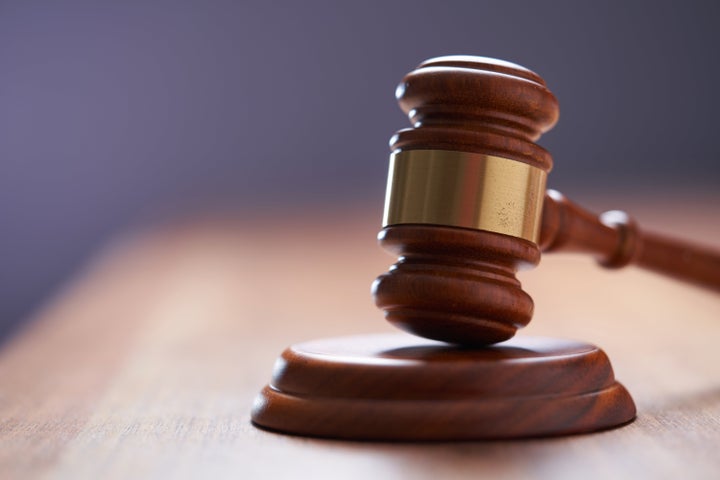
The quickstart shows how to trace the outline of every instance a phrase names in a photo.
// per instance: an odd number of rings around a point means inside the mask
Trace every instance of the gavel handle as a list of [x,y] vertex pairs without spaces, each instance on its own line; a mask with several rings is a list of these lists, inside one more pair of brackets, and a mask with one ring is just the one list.
[[597,216],[583,209],[570,201],[557,191],[548,190],[544,202],[540,241],[540,248],[546,252],[557,251],[586,253],[593,254],[601,265],[608,268],[620,268],[631,264],[720,292],[720,250],[693,245],[685,241],[671,239],[657,234],[640,231],[633,219],[623,212],[617,211],[610,211]]

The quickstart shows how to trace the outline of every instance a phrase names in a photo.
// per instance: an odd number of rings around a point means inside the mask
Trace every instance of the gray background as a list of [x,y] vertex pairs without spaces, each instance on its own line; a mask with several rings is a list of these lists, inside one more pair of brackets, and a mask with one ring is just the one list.
[[10,332],[111,236],[145,224],[207,211],[226,210],[255,215],[302,207],[309,216],[317,205],[365,202],[380,209],[386,175],[387,141],[394,131],[407,125],[393,98],[394,87],[404,74],[425,58],[446,54],[481,54],[517,62],[541,73],[561,102],[561,122],[541,143],[554,154],[556,166],[550,184],[573,195],[594,190],[715,190],[720,184],[718,126],[720,71],[718,65],[720,2],[444,1],[359,2],[127,1],[0,1],[0,332]]

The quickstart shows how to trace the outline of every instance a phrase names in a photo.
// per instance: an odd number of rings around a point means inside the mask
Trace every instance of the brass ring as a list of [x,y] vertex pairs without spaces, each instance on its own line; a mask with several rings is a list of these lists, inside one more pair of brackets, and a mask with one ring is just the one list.
[[391,155],[388,179],[383,226],[402,224],[431,224],[461,227],[495,232],[525,239],[534,243],[538,242],[547,173],[539,168],[520,161],[483,154],[441,150],[410,150],[396,152]]

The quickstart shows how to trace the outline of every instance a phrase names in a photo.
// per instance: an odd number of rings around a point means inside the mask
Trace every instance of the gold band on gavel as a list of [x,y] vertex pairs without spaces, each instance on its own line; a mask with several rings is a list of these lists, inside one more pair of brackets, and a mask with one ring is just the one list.
[[383,227],[398,224],[430,224],[461,227],[495,232],[538,242],[547,173],[541,169],[519,161],[482,154],[440,150],[408,150],[391,154],[384,214]]

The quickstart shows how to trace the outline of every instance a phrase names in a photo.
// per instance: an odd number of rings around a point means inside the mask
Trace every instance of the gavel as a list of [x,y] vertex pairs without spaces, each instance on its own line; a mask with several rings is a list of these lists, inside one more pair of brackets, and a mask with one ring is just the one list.
[[398,131],[390,140],[391,153],[383,227],[378,239],[383,247],[401,258],[373,284],[373,296],[389,322],[401,329],[423,337],[463,345],[489,345],[507,340],[531,320],[534,307],[532,298],[522,289],[515,273],[539,264],[541,252],[563,251],[592,254],[603,267],[620,268],[631,264],[720,291],[720,252],[639,230],[634,220],[622,211],[610,211],[597,216],[575,205],[556,190],[545,191],[547,175],[552,167],[552,156],[535,142],[558,121],[558,102],[539,75],[519,65],[486,57],[448,56],[427,60],[404,78],[395,92],[400,105],[414,127]]
[[572,251],[593,254],[604,267],[617,268],[633,264],[720,291],[720,252],[641,231],[628,215],[614,210],[595,217],[555,191],[544,189],[553,158],[534,142],[558,121],[558,102],[538,74],[514,64],[483,57],[448,56],[428,60],[404,78],[397,90],[398,103],[414,125],[393,135],[383,227],[378,239],[383,247],[399,256],[399,260],[372,285],[375,301],[393,325],[425,339],[403,333],[338,337],[290,345],[277,359],[271,380],[256,397],[252,412],[252,423],[262,428],[292,434],[359,440],[473,440],[534,437],[583,433],[626,425],[636,417],[636,407],[630,393],[616,380],[609,358],[599,347],[584,342],[540,337],[512,336],[532,318],[533,302],[516,277],[517,271],[537,265],[542,251]]

